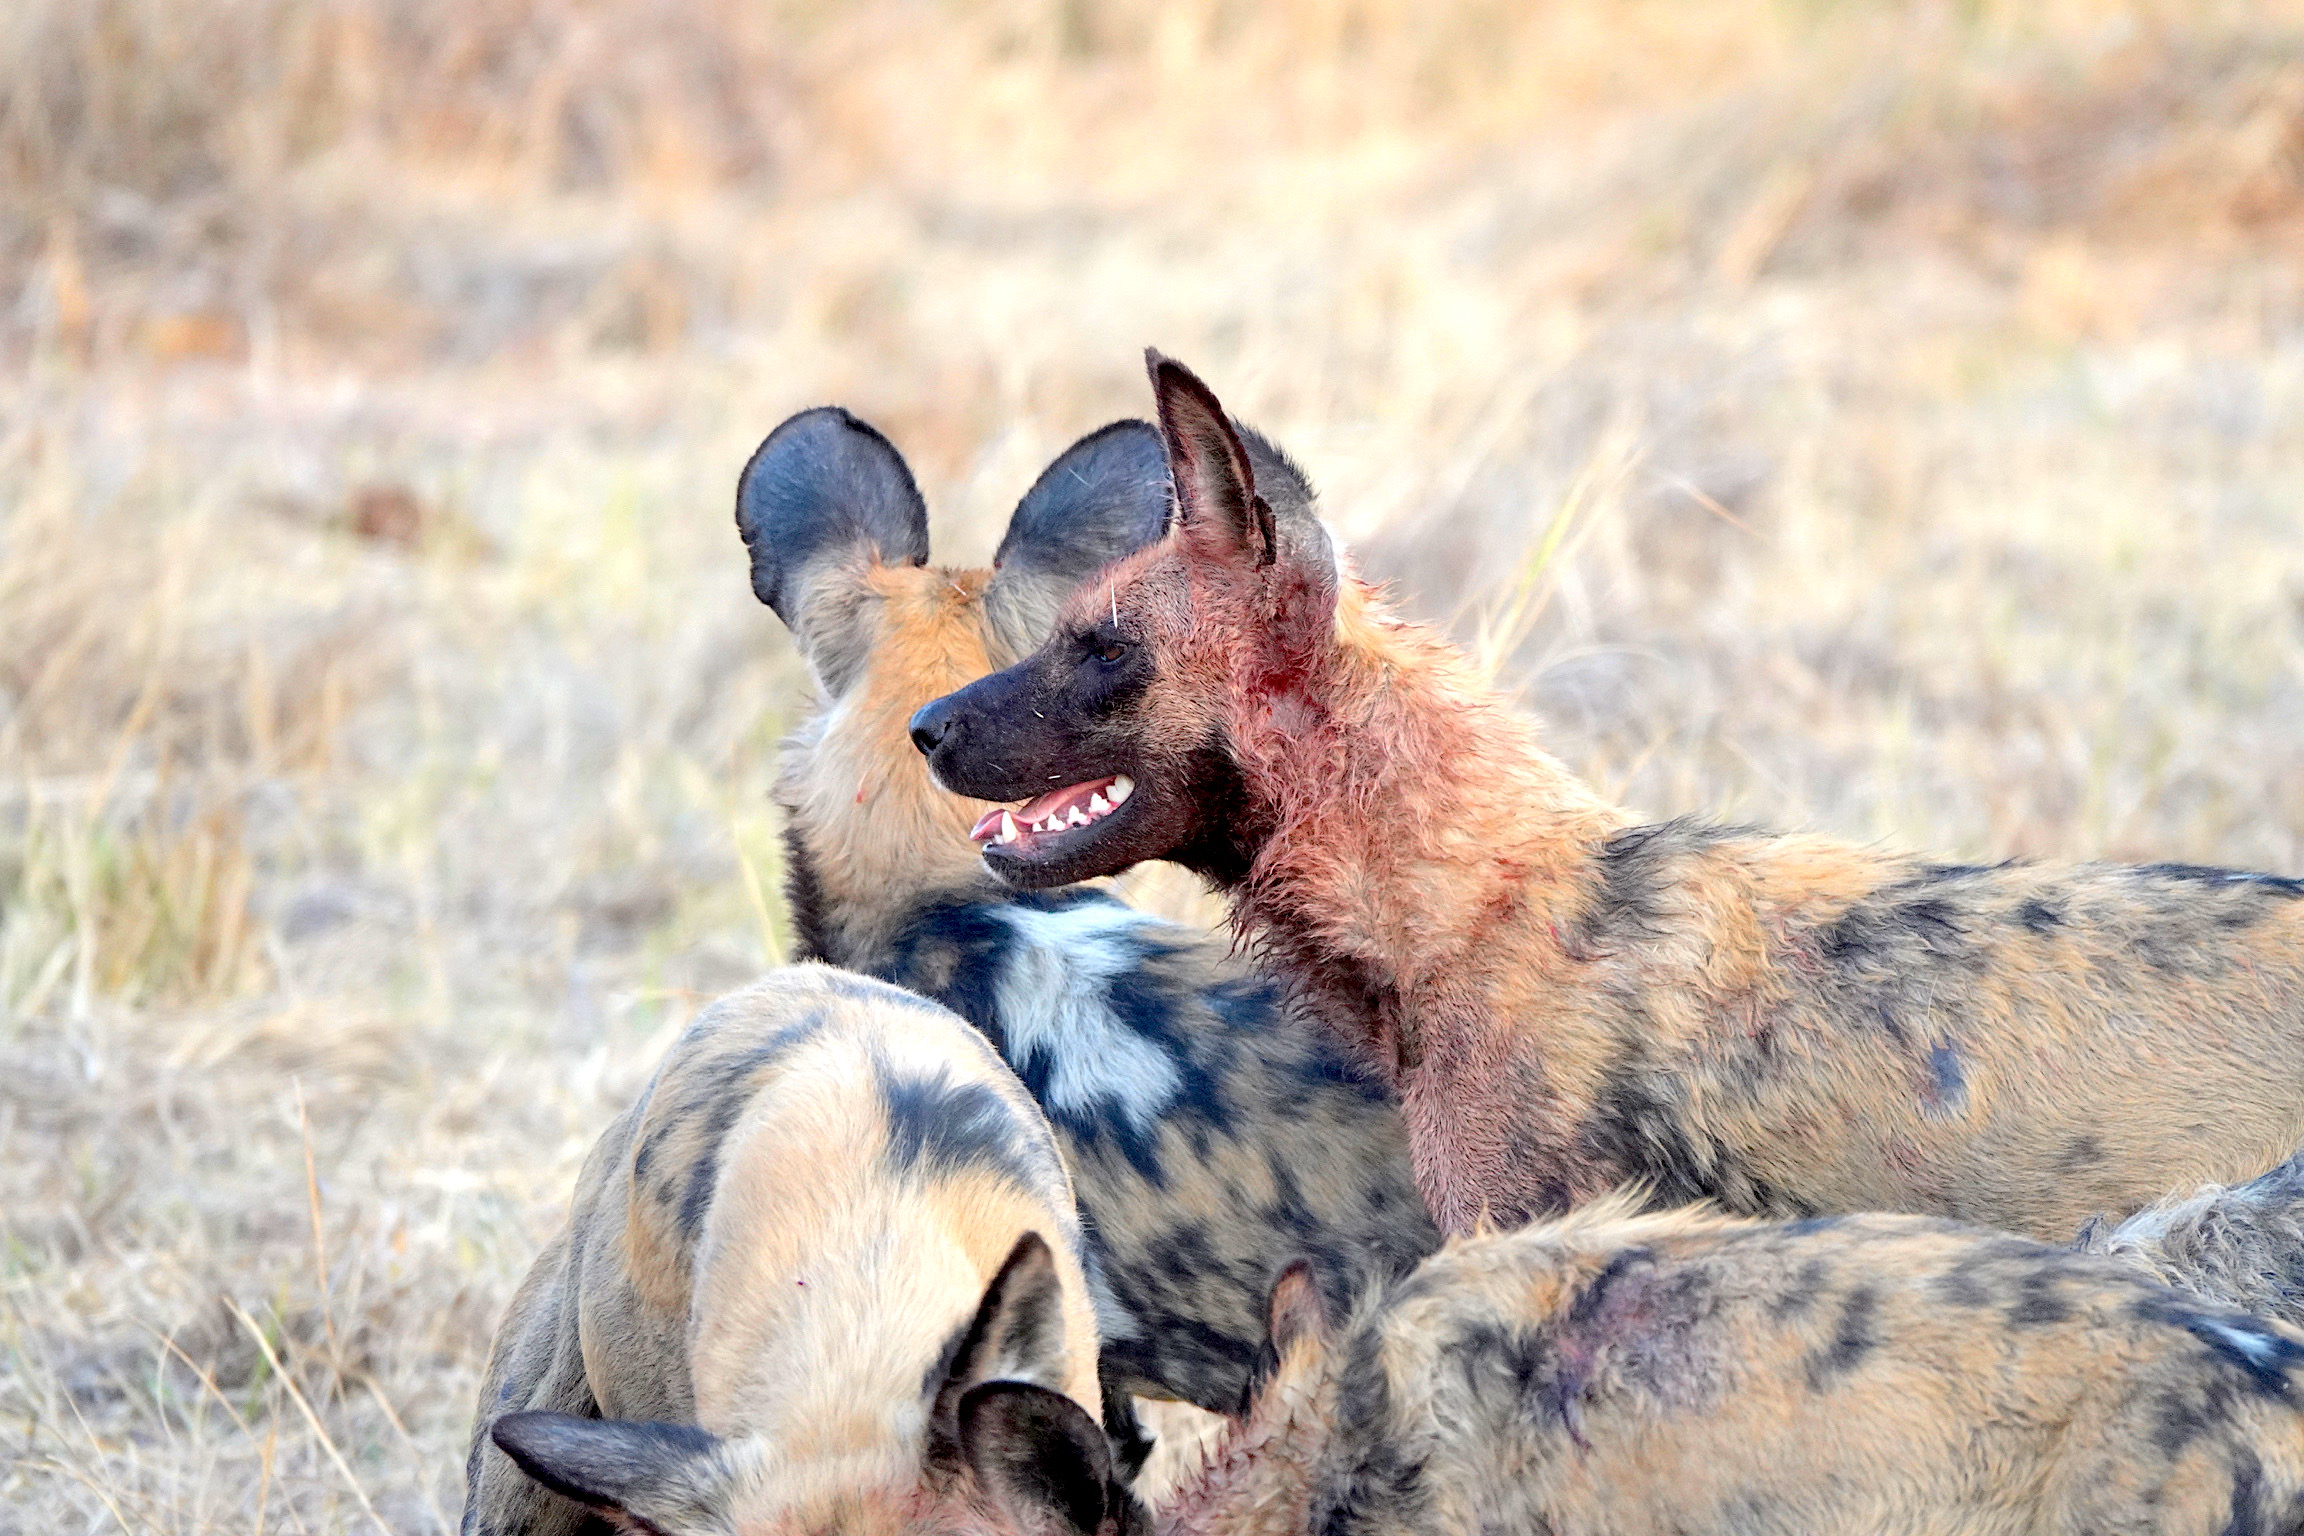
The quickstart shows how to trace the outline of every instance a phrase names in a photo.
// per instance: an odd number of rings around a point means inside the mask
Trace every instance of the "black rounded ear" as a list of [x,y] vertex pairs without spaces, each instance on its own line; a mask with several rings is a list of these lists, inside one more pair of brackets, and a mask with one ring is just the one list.
[[810,577],[828,560],[869,553],[883,564],[923,565],[928,557],[927,513],[923,498],[901,455],[877,430],[840,407],[821,407],[797,413],[773,430],[757,448],[742,473],[736,493],[736,522],[750,556],[752,585],[757,596],[796,632]]
[[1226,555],[1258,567],[1273,563],[1278,543],[1271,506],[1258,494],[1254,467],[1248,449],[1212,391],[1185,366],[1148,348],[1146,358],[1174,491],[1177,519],[1182,526],[1206,531]]
[[722,1527],[732,1476],[719,1439],[695,1425],[593,1419],[552,1412],[518,1412],[497,1419],[489,1432],[494,1443],[530,1476],[557,1494],[615,1517],[624,1528],[673,1536]]
[[1049,465],[1018,504],[995,558],[996,573],[987,590],[987,604],[1004,643],[1018,656],[1036,647],[1046,634],[1058,606],[1077,585],[1113,561],[1157,541],[1165,531],[1171,504],[1167,457],[1158,431],[1147,422],[1123,419],[1082,437]]
[[952,1342],[943,1374],[931,1381],[930,1430],[933,1453],[949,1450],[953,1442],[959,1401],[972,1387],[991,1380],[1021,1381],[1059,1390],[1071,1372],[1064,1317],[1062,1277],[1048,1244],[1036,1232],[1022,1233],[1001,1267],[988,1284],[974,1317]]
[[959,1436],[963,1457],[986,1496],[1021,1532],[1092,1536],[1110,1530],[1128,1531],[1140,1525],[1133,1498],[1114,1482],[1112,1458],[1102,1431],[1078,1404],[1059,1393],[1024,1383],[997,1381],[971,1388],[959,1405]]

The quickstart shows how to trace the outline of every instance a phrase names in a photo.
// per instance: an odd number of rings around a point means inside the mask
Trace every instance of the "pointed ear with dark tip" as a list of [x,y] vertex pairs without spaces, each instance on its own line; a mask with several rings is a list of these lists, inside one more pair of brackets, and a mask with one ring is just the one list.
[[551,1412],[519,1412],[499,1418],[491,1427],[491,1439],[528,1475],[555,1492],[606,1515],[626,1529],[672,1536],[723,1529],[732,1476],[720,1439],[695,1425],[591,1419]]
[[931,1385],[930,1429],[932,1454],[950,1452],[956,1445],[958,1401],[973,1387],[992,1380],[1021,1381],[1060,1392],[1072,1369],[1066,1342],[1062,1278],[1048,1245],[1035,1231],[1023,1234],[988,1285],[976,1313],[949,1348],[945,1370]]
[[1210,389],[1185,366],[1148,349],[1147,359],[1160,427],[1167,453],[1179,524],[1207,540],[1227,557],[1256,567],[1272,564],[1278,542],[1271,508],[1257,493],[1253,464],[1240,436]]
[[1284,1357],[1297,1342],[1307,1339],[1323,1343],[1329,1336],[1330,1326],[1325,1303],[1311,1261],[1300,1258],[1284,1268],[1274,1282],[1267,1303],[1268,1336],[1276,1355]]
[[1133,1498],[1114,1481],[1112,1457],[1102,1432],[1081,1406],[1059,1393],[1024,1383],[997,1381],[973,1388],[958,1405],[958,1432],[962,1456],[988,1500],[1021,1536],[1115,1536],[1148,1526]]
[[842,408],[822,406],[788,418],[764,439],[743,470],[737,490],[736,522],[750,556],[752,589],[794,633],[817,673],[830,686],[841,661],[838,617],[859,605],[863,591],[827,589],[831,571],[844,568],[859,577],[871,559],[885,565],[923,565],[929,554],[925,503],[902,457],[881,433]]
[[1267,1299],[1267,1332],[1251,1363],[1236,1413],[1244,1416],[1253,1410],[1258,1399],[1279,1371],[1283,1359],[1296,1343],[1304,1339],[1325,1340],[1328,1335],[1326,1308],[1311,1263],[1300,1258],[1283,1269],[1273,1283]]
[[1167,459],[1159,432],[1148,423],[1123,419],[1082,437],[1049,465],[1018,504],[995,558],[995,575],[986,592],[988,610],[1002,642],[1015,657],[1031,651],[1045,638],[1057,608],[1078,584],[1117,559],[1157,541],[1165,532],[1170,505]]

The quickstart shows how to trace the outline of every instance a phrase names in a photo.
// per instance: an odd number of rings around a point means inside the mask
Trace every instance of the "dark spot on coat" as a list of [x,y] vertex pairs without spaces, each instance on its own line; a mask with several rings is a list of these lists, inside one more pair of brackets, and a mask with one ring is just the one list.
[[953,1080],[944,1069],[929,1075],[900,1074],[885,1063],[875,1063],[874,1078],[888,1128],[883,1160],[891,1175],[902,1178],[947,1178],[971,1172],[988,1172],[1039,1198],[1056,1186],[1056,1168],[1044,1163],[1030,1128],[1020,1122],[1010,1105],[985,1083]]
[[1858,1286],[1845,1297],[1832,1339],[1824,1349],[1809,1355],[1806,1364],[1807,1385],[1811,1391],[1829,1390],[1840,1378],[1859,1368],[1878,1342],[1876,1329],[1877,1293],[1869,1286]]
[[2016,911],[2017,922],[2035,935],[2045,936],[2060,927],[2064,920],[2062,911],[2039,898],[2030,898],[2020,904]]
[[1777,1322],[1790,1322],[1804,1316],[1812,1309],[1829,1277],[1829,1268],[1821,1259],[1811,1258],[1804,1262],[1796,1276],[1769,1305],[1769,1315]]
[[2072,1311],[2071,1304],[2059,1289],[2066,1277],[2061,1267],[2043,1264],[2026,1273],[2016,1285],[2016,1298],[2006,1314],[2010,1328],[2021,1329],[2056,1325],[2069,1320]]
[[1928,1058],[1930,1081],[1923,1098],[1923,1113],[1932,1118],[1943,1118],[1959,1114],[1966,1108],[1966,1086],[1962,1059],[1957,1049],[1948,1041],[1938,1041],[1930,1050]]
[[2105,1155],[2101,1141],[2095,1134],[2082,1134],[2073,1138],[2057,1155],[2055,1166],[2058,1174],[2073,1175],[2100,1163]]

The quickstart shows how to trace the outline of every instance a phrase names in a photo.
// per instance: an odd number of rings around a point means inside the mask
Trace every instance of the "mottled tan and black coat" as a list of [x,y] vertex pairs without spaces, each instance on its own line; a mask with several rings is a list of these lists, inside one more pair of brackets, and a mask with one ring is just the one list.
[[1766,1225],[1689,1211],[1633,1216],[1612,1200],[1512,1233],[1459,1240],[1331,1331],[1313,1299],[1276,1293],[1277,1370],[1200,1480],[1160,1514],[1160,1536],[1453,1536],[1473,1532],[1648,1536],[1697,1531],[1934,1536],[2293,1533],[2304,1530],[2304,1336],[2242,1313],[2205,1307],[2101,1260],[1925,1218],[1874,1215]]
[[1091,1413],[1100,1407],[1095,1340],[1072,1193],[1061,1157],[1035,1104],[974,1030],[942,1008],[877,980],[807,964],[780,970],[708,1007],[683,1033],[638,1101],[601,1136],[582,1168],[567,1224],[538,1258],[501,1323],[484,1380],[467,1472],[466,1536],[545,1536],[606,1527],[640,1504],[708,1530],[891,1534],[974,1496],[956,1451],[959,1402],[985,1380],[1031,1381]]
[[1020,886],[1114,872],[1147,857],[1185,861],[1231,893],[1237,924],[1341,1038],[1390,1079],[1407,1116],[1419,1183],[1445,1230],[1524,1220],[1638,1182],[1662,1204],[1705,1198],[1741,1213],[1784,1216],[1880,1209],[1942,1214],[2062,1242],[2099,1212],[2120,1218],[2174,1188],[2258,1175],[2304,1142],[2304,880],[2184,865],[1947,864],[1871,846],[1679,819],[1645,824],[1574,779],[1441,635],[1402,620],[1339,564],[1300,477],[1238,434],[1205,385],[1162,359],[1153,374],[1174,484],[1175,522],[1162,541],[1115,563],[1074,594],[1039,652],[921,712],[916,736],[947,788],[999,801],[1121,773],[1136,785],[1128,807],[1089,826],[986,847],[986,861]]
[[737,505],[757,592],[789,626],[819,687],[784,749],[779,779],[791,913],[803,953],[917,989],[969,1019],[1011,1065],[1047,1114],[1074,1175],[1102,1344],[1105,1388],[1227,1411],[1237,1407],[1263,1336],[1263,1303],[1275,1273],[1296,1257],[1315,1258],[1336,1305],[1409,1268],[1439,1242],[1408,1167],[1405,1128],[1388,1092],[1285,999],[1279,986],[1211,937],[1133,909],[1105,889],[1013,892],[983,869],[967,836],[976,807],[935,788],[906,728],[920,704],[1029,650],[1070,588],[1114,555],[1158,538],[1164,523],[1166,465],[1155,429],[1125,421],[1088,435],[1053,462],[1017,506],[992,570],[929,566],[925,503],[898,451],[868,425],[835,408],[796,415],[767,436],[741,478]]
[[[1118,1480],[1100,1428],[1077,1400],[1029,1381],[991,1381],[964,1395],[954,1435],[972,1497],[923,1507],[904,1536],[1496,1536],[1848,1536],[2295,1536],[2304,1531],[2304,1335],[2162,1289],[2105,1260],[1916,1216],[1870,1216],[1759,1224],[1691,1210],[1641,1215],[1606,1200],[1558,1220],[1456,1241],[1333,1325],[1306,1269],[1286,1270],[1270,1298],[1270,1356],[1251,1401],[1176,1496],[1151,1513]],[[664,1536],[765,1536],[766,1527],[699,1519],[658,1499],[635,1511]]]

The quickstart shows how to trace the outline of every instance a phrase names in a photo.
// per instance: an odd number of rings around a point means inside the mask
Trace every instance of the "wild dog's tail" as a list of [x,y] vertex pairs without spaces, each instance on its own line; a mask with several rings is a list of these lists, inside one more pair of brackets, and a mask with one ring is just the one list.
[[2104,1216],[2094,1217],[2072,1244],[2076,1251],[2108,1255],[2166,1285],[2254,1314],[2304,1326],[2304,1151],[2249,1182],[2230,1186],[2206,1185],[2188,1195],[2170,1196],[2115,1226]]

